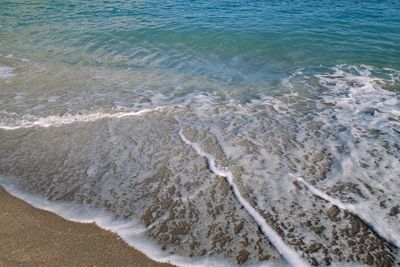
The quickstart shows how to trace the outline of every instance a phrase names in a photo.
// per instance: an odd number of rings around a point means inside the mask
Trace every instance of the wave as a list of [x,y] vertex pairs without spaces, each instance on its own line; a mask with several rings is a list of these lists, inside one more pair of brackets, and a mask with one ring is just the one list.
[[[342,65],[338,66],[297,70],[283,79],[281,93],[271,94],[264,93],[245,101],[228,94],[199,93],[195,90],[173,104],[161,100],[156,107],[135,111],[99,112],[59,116],[16,115],[14,120],[5,113],[0,129],[1,145],[0,172],[9,178],[2,178],[0,182],[10,192],[27,200],[33,195],[50,205],[73,205],[79,220],[93,220],[101,226],[119,232],[128,243],[140,249],[141,236],[155,247],[142,249],[154,259],[181,265],[199,264],[210,265],[221,262],[231,265],[238,263],[281,266],[287,263],[294,266],[311,264],[340,266],[347,261],[362,264],[382,265],[395,262],[399,244],[396,207],[400,203],[396,181],[398,173],[400,149],[396,144],[398,139],[399,113],[399,94],[396,90],[399,77],[397,71],[376,69],[368,66]],[[93,217],[79,217],[79,212],[86,209],[93,210]],[[55,208],[54,212],[71,219],[67,210]],[[112,219],[120,223],[113,228]],[[137,240],[130,233],[140,234]],[[101,220],[103,212],[108,219]]]
[[24,120],[20,120],[11,124],[0,124],[0,129],[9,130],[14,130],[23,128],[40,127],[45,127],[43,128],[51,127],[55,127],[59,126],[73,123],[86,122],[91,122],[107,118],[121,118],[133,116],[139,116],[147,113],[154,112],[162,111],[166,107],[155,107],[157,108],[139,110],[139,111],[124,112],[108,113],[94,113],[73,115],[55,116],[49,116],[40,118],[36,120],[30,121]]
[[388,224],[383,220],[374,214],[367,205],[359,204],[352,204],[344,203],[337,199],[331,197],[327,194],[308,183],[302,178],[291,174],[294,178],[302,184],[315,195],[327,201],[341,209],[348,211],[355,215],[359,217],[371,227],[383,238],[395,246],[400,247],[400,237],[398,233]]
[[297,253],[296,251],[291,248],[283,241],[279,235],[271,226],[266,223],[264,218],[257,212],[255,208],[251,206],[249,202],[242,196],[238,188],[234,182],[233,176],[231,172],[227,170],[221,170],[217,168],[214,157],[203,150],[201,148],[198,144],[192,142],[185,137],[181,129],[179,132],[180,137],[184,142],[190,146],[200,155],[204,157],[208,160],[211,171],[220,176],[225,177],[232,188],[237,200],[255,220],[269,240],[280,253],[288,263],[292,266],[296,267],[309,266]]

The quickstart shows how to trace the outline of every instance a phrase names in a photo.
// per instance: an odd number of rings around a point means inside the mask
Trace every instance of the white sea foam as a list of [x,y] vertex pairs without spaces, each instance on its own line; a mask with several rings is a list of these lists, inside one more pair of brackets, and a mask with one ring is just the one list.
[[0,124],[0,129],[13,130],[23,128],[29,128],[37,126],[46,128],[49,127],[54,127],[63,125],[68,124],[80,122],[90,122],[102,119],[109,118],[121,118],[133,116],[139,116],[151,112],[157,111],[161,111],[164,107],[158,107],[150,109],[144,109],[139,111],[131,112],[104,113],[79,114],[77,115],[51,116],[40,118],[32,121],[30,120],[20,120],[10,125],[6,124]]
[[9,78],[15,75],[13,72],[14,70],[15,69],[9,66],[0,66],[0,79],[3,78],[3,79],[5,78]]
[[302,184],[315,195],[329,202],[334,205],[355,215],[366,223],[378,234],[383,238],[392,244],[400,248],[400,235],[395,231],[382,219],[377,217],[365,203],[361,204],[356,204],[344,203],[341,201],[332,197],[308,183],[302,178],[293,174],[289,174],[294,178]]
[[215,157],[208,153],[207,153],[196,143],[192,142],[186,138],[181,128],[179,132],[179,136],[181,137],[182,141],[193,148],[200,156],[204,157],[208,160],[209,166],[211,171],[220,176],[225,177],[232,188],[236,198],[239,202],[247,211],[254,219],[261,229],[266,236],[287,262],[292,266],[298,267],[309,266],[298,254],[297,252],[286,244],[279,235],[271,226],[267,224],[265,220],[250,204],[241,194],[238,188],[233,180],[233,176],[231,172],[227,170],[221,170],[216,167]]
[[[399,127],[400,112],[399,93],[381,89],[386,82],[393,85],[399,82],[400,72],[386,68],[383,73],[376,75],[376,70],[370,66],[339,65],[332,68],[332,74],[316,75],[319,79],[321,85],[329,90],[323,97],[324,102],[333,104],[333,110],[326,111],[316,118],[328,126],[326,130],[331,132],[331,137],[326,142],[327,147],[337,161],[330,171],[327,179],[318,184],[321,187],[332,187],[337,184],[349,182],[349,177],[356,177],[376,191],[364,190],[363,197],[348,193],[355,203],[345,203],[340,200],[335,199],[308,184],[307,188],[333,204],[354,214],[373,228],[376,233],[395,246],[400,247],[400,238],[399,229],[395,217],[389,216],[380,204],[384,198],[395,205],[399,198],[396,189],[396,182],[398,177],[399,163],[396,153],[396,144],[399,136],[395,129]],[[339,144],[346,148],[346,153],[339,152],[334,147]],[[334,125],[347,129],[335,135]],[[350,181],[358,184],[356,179]],[[379,76],[390,77],[385,79]]]
[[[329,234],[333,226],[340,223],[323,220],[317,205],[321,207],[331,206],[324,201],[311,198],[302,204],[303,210],[309,210],[308,219],[319,218],[318,224],[325,227],[327,235],[325,241],[305,230],[302,223],[289,220],[285,216],[291,199],[302,199],[301,195],[291,195],[294,190],[281,174],[282,168],[290,168],[292,172],[315,182],[315,187],[307,183],[308,192],[302,191],[304,196],[316,195],[361,219],[371,230],[371,236],[378,236],[395,246],[399,247],[398,215],[394,207],[398,206],[399,171],[398,150],[398,131],[400,115],[399,94],[396,90],[399,79],[398,71],[392,70],[381,73],[370,66],[336,66],[327,70],[328,74],[312,74],[307,77],[304,73],[296,72],[295,82],[288,79],[283,85],[298,91],[280,105],[280,109],[275,108],[282,98],[277,97],[265,102],[254,102],[243,105],[236,104],[229,106],[225,102],[223,106],[208,100],[197,101],[199,110],[196,114],[202,121],[203,125],[219,139],[219,143],[232,166],[240,166],[242,174],[239,179],[243,185],[251,190],[251,195],[264,210],[274,208],[281,221],[292,223],[295,235],[304,234],[306,243],[316,240],[329,246],[338,241]],[[345,235],[341,240],[345,254],[347,244]],[[385,86],[393,85],[394,91],[384,90]],[[217,107],[218,121],[214,116]],[[307,100],[303,106],[300,100]],[[302,108],[308,112],[302,115]],[[331,190],[328,196],[326,188]],[[319,81],[320,89],[315,81]],[[370,153],[377,153],[373,157]]]

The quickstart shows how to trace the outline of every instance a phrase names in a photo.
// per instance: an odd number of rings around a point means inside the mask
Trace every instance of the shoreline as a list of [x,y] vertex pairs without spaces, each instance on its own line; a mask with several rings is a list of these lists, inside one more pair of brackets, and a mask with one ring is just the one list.
[[116,234],[110,231],[102,229],[93,223],[81,223],[68,221],[53,213],[33,207],[22,200],[11,195],[0,186],[0,241],[0,266],[54,266],[58,265],[67,266],[139,266],[172,267],[173,265],[154,261],[126,243]]

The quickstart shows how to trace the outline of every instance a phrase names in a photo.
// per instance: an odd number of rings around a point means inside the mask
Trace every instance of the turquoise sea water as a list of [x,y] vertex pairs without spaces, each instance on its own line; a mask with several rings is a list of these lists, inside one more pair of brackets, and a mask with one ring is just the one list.
[[50,4],[39,1],[1,1],[1,37],[2,49],[17,54],[29,55],[39,59],[47,58],[72,64],[93,65],[103,65],[118,68],[143,68],[150,67],[177,72],[187,72],[222,79],[242,78],[246,82],[264,81],[296,68],[321,65],[328,66],[339,64],[364,64],[382,67],[400,68],[400,62],[400,6],[398,1],[132,1],[56,1]]
[[191,264],[214,266],[238,264],[281,266],[336,265],[400,266],[400,196],[400,1],[226,1],[26,1],[0,1],[0,184],[13,194],[70,219],[95,222],[118,233],[130,244],[140,249],[152,258],[185,266]]

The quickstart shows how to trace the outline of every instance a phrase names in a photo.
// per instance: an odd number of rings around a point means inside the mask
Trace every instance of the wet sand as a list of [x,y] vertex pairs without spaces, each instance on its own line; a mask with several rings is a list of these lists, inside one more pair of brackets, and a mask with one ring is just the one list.
[[109,231],[101,229],[94,224],[86,224],[71,222],[49,212],[37,209],[10,195],[0,186],[0,266],[158,266],[168,267],[173,265],[157,263],[148,258],[140,252],[129,246],[115,234]]

